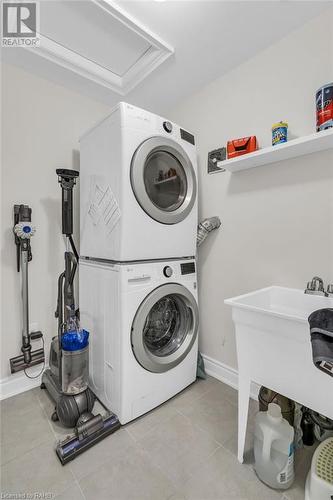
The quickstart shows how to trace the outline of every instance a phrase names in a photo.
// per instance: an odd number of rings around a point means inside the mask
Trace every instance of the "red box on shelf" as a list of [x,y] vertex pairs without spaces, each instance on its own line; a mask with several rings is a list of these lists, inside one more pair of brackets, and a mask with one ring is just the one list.
[[227,142],[227,155],[228,159],[229,159],[246,154],[253,152],[258,150],[258,142],[256,136],[252,136],[248,137],[232,140]]

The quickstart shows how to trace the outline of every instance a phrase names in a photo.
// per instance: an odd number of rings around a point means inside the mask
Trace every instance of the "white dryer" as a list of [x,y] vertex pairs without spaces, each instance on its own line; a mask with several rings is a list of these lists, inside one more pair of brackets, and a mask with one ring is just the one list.
[[197,288],[195,262],[191,259],[172,261],[125,264],[113,264],[80,259],[80,305],[81,323],[90,333],[90,386],[97,396],[106,406],[117,414],[121,424],[127,423],[161,404],[195,381],[196,375],[198,344],[198,321]]
[[194,256],[196,251],[197,205],[197,163],[194,136],[177,125],[153,114],[125,103],[120,103],[109,116],[84,135],[80,141],[80,255],[120,262],[136,260],[161,259]]

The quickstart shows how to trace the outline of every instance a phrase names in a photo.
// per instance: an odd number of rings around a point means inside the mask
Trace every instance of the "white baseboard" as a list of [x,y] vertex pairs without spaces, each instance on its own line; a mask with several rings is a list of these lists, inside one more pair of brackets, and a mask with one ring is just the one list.
[[[204,361],[206,373],[211,376],[232,387],[238,391],[238,371],[231,367],[226,365],[221,362],[210,357],[206,355],[202,354]],[[261,387],[257,384],[252,381],[250,392],[251,398],[258,401],[258,394]]]
[[[0,381],[0,400],[3,400],[12,396],[22,393],[31,389],[37,387],[41,384],[41,375],[35,379],[29,379],[23,372],[19,372],[1,380]],[[31,369],[29,370],[32,372],[32,376],[35,376],[40,371],[40,367],[37,365],[35,372]]]

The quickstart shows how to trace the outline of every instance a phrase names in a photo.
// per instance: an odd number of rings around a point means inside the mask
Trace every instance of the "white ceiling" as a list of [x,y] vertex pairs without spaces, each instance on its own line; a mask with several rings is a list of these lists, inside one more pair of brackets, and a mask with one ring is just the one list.
[[[175,53],[122,99],[162,114],[175,106],[184,98],[251,57],[261,50],[275,42],[320,13],[324,9],[333,4],[329,1],[272,1],[268,0],[254,1],[157,1],[118,1],[122,8],[137,19],[144,26],[174,48]],[[119,95],[112,91],[38,56],[31,50],[9,48],[3,50],[3,59],[50,80],[107,103],[111,106],[119,101]],[[63,44],[84,52],[90,57],[89,28],[85,23],[91,14],[91,4],[82,1],[82,14],[78,17],[73,9],[73,0],[62,2],[62,7],[67,13],[62,20]],[[103,18],[99,16],[96,20],[99,24],[100,64],[112,67],[115,72],[123,73],[126,67],[146,49],[141,40],[133,47],[132,39],[121,49],[114,44],[112,52],[105,51],[105,40],[109,35]],[[52,38],[54,20],[57,16],[55,7],[59,2],[43,0],[40,19],[42,33]],[[77,29],[77,37],[73,37],[73,29]]]
[[[106,14],[106,11],[94,3],[86,1],[62,1],[40,2],[41,34],[54,41],[60,40],[63,46],[91,60],[95,60],[101,66],[121,76],[150,48],[150,44],[136,33],[128,29],[114,18]],[[73,29],[76,25],[80,29]],[[58,22],[61,17],[62,23]]]

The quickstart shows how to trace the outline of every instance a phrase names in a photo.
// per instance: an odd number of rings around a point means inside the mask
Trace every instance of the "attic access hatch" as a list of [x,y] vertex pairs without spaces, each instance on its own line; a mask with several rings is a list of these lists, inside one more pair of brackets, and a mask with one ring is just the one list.
[[125,95],[162,63],[173,53],[173,49],[155,35],[150,32],[138,22],[110,0],[78,0],[74,1],[56,1],[39,2],[40,8],[40,46],[32,49],[34,53],[120,94]]

